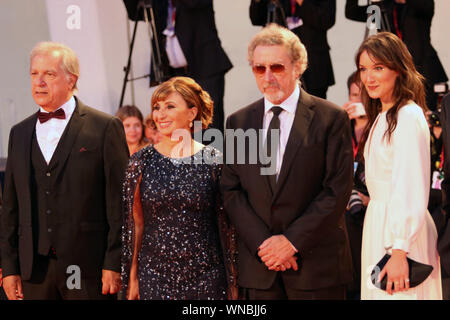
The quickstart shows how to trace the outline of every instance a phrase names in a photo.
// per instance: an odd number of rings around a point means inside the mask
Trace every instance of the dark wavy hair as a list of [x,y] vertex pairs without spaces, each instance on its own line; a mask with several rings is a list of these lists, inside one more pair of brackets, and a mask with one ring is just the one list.
[[130,117],[134,117],[138,118],[143,124],[143,116],[140,110],[136,106],[132,105],[127,105],[120,107],[119,110],[118,110],[115,115],[123,122],[126,118]]
[[[426,104],[424,83],[425,79],[416,69],[411,55],[403,41],[394,34],[387,32],[382,32],[371,36],[364,40],[359,49],[355,57],[355,61],[357,69],[357,79],[361,84],[360,71],[360,57],[362,53],[366,51],[370,57],[392,70],[398,73],[395,83],[393,93],[394,105],[388,110],[386,115],[388,127],[384,135],[390,143],[391,136],[397,125],[399,110],[411,100],[420,106],[424,112],[428,109]],[[365,128],[361,141],[360,152],[363,152],[365,144],[368,138],[370,130],[382,108],[380,99],[374,99],[370,98],[364,85],[361,85],[361,96],[368,118],[368,122]]]
[[143,121],[143,116],[141,112],[137,106],[133,105],[124,105],[126,106],[121,106],[114,116],[117,116],[122,122],[126,119],[130,117],[135,117],[139,119],[141,124],[142,130],[142,135],[140,139],[139,144],[141,144],[145,143],[145,133],[144,135],[145,129],[145,125]]

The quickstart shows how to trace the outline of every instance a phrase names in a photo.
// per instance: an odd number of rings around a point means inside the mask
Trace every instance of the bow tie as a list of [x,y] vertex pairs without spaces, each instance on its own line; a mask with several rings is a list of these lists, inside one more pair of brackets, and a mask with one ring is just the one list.
[[49,113],[38,111],[38,118],[41,124],[51,119],[52,118],[63,119],[67,118],[66,117],[64,110],[60,108],[54,112],[49,112]]

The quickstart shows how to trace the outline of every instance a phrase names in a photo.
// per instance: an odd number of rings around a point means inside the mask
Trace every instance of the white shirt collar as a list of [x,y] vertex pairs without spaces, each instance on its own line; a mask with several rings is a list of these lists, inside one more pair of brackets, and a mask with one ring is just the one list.
[[280,104],[274,104],[265,98],[264,99],[264,114],[266,114],[270,111],[273,106],[280,106],[283,110],[293,114],[295,115],[296,110],[298,103],[300,95],[300,90],[299,85],[296,85],[294,90],[292,94],[285,100]]
[[[70,117],[72,114],[76,106],[76,102],[74,96],[72,96],[69,100],[60,107],[55,110],[55,111],[59,109],[63,109],[66,115],[66,119],[70,119]],[[48,113],[48,111],[47,111],[41,107],[40,106],[40,111],[46,113]]]

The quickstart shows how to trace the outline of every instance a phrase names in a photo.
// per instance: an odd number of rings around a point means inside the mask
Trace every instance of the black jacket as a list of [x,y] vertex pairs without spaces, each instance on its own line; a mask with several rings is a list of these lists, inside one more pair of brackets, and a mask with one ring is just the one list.
[[[128,157],[128,153],[123,126],[120,120],[86,106],[76,99],[77,105],[61,140],[49,165],[52,179],[52,187],[48,192],[48,202],[58,221],[54,231],[56,239],[55,246],[61,271],[65,276],[67,267],[71,265],[79,265],[82,277],[100,277],[102,269],[120,272],[122,211],[121,202],[121,188]],[[34,257],[37,253],[35,213],[32,209],[31,180],[31,143],[37,120],[37,112],[12,128],[10,133],[2,215],[1,248],[3,276],[18,274],[22,276],[23,281],[31,278]],[[56,169],[52,171],[52,165],[57,163]]]
[[[239,165],[237,161],[244,159],[243,154],[239,154],[238,139],[235,139],[234,163],[230,163],[230,155],[224,154],[227,161],[222,170],[221,187],[224,200],[224,207],[238,234],[238,284],[244,288],[267,289],[273,284],[277,273],[269,270],[256,254],[262,242],[273,235],[282,234],[299,250],[299,271],[290,269],[280,273],[286,285],[299,290],[314,290],[346,284],[352,280],[352,269],[349,245],[345,225],[344,214],[352,186],[352,168],[353,158],[350,125],[347,115],[341,108],[325,100],[312,96],[302,90],[285,152],[276,190],[272,192],[267,175],[261,175],[261,163],[252,164],[248,158],[253,146],[247,143],[245,150],[246,163]],[[258,130],[262,128],[265,102],[261,99],[227,117],[226,129]],[[231,142],[231,137],[227,135],[227,144]]]

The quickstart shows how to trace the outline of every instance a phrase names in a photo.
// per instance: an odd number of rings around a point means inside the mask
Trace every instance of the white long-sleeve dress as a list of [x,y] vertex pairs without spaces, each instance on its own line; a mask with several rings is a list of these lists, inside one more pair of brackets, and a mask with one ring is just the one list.
[[[384,134],[388,126],[386,118],[386,112],[380,113],[372,128],[364,151],[366,182],[370,196],[370,200],[366,213],[363,230],[361,265],[361,299],[367,300],[386,299],[442,299],[441,277],[437,244],[437,233],[435,225],[427,208],[430,184],[430,135],[428,126],[422,110],[417,104],[411,102],[400,109],[398,115],[398,122],[389,144],[387,136],[383,139]],[[396,293],[389,295],[384,291],[374,286],[371,281],[371,270],[386,253],[391,253],[391,249],[400,249],[406,251],[411,259],[434,266],[432,274],[420,285],[405,292]]]

